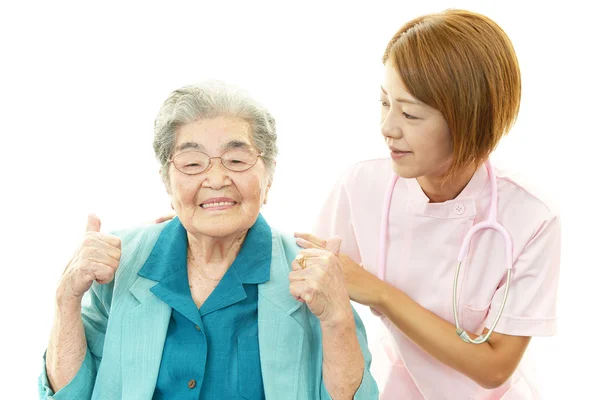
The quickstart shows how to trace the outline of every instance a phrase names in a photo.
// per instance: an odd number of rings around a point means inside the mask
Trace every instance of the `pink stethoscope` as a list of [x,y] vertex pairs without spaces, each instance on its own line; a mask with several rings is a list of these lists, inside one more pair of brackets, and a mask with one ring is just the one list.
[[[468,231],[463,241],[457,260],[453,289],[453,311],[457,335],[464,341],[468,343],[479,344],[485,343],[489,338],[499,321],[506,303],[511,279],[513,262],[512,253],[513,246],[511,237],[507,230],[502,225],[497,222],[497,207],[498,199],[496,175],[488,159],[485,164],[489,177],[491,190],[490,207],[490,211],[486,220],[476,224]],[[505,245],[506,279],[504,294],[501,306],[491,327],[487,334],[479,336],[475,339],[471,339],[467,333],[460,327],[458,319],[458,304],[457,297],[458,279],[461,265],[469,249],[470,243],[474,234],[485,229],[491,229],[500,233],[504,240]],[[398,179],[398,175],[394,174],[389,183],[383,205],[381,224],[378,277],[379,279],[384,280],[386,265],[387,235],[391,202],[395,185]],[[380,314],[375,310],[375,314]]]

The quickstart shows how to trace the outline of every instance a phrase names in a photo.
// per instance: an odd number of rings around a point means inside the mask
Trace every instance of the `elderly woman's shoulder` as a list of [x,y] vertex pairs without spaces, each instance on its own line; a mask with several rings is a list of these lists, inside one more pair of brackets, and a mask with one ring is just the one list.
[[164,228],[170,221],[157,224],[151,224],[143,225],[111,232],[114,235],[121,239],[121,256],[119,268],[114,280],[130,282],[128,281],[136,277],[138,272],[148,258],[159,238]]
[[274,249],[274,253],[280,252],[285,258],[289,263],[291,269],[291,263],[296,256],[302,249],[302,248],[297,245],[296,238],[291,234],[272,228],[271,227],[272,232]]

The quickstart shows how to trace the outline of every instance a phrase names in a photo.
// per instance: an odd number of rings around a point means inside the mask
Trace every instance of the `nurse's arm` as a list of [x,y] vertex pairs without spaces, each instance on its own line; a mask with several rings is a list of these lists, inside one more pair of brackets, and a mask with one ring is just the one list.
[[[400,290],[385,282],[379,280],[381,296],[377,303],[372,306],[385,315],[393,324],[422,349],[443,363],[465,375],[483,387],[489,389],[498,387],[508,380],[517,367],[532,337],[506,335],[494,332],[486,343],[478,345],[464,342],[457,336],[455,326],[420,305]],[[478,336],[469,332],[469,336],[473,339]],[[484,334],[489,330],[485,329]]]

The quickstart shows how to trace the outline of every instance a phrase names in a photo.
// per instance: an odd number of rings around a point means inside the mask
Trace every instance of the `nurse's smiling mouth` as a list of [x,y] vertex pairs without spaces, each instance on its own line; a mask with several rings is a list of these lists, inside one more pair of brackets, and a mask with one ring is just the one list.
[[390,145],[391,157],[394,159],[399,159],[409,155],[413,153],[409,151],[404,151],[391,146]]
[[238,204],[237,202],[230,198],[223,197],[214,198],[208,199],[204,201],[200,204],[200,207],[205,210],[210,211],[226,210],[231,208]]

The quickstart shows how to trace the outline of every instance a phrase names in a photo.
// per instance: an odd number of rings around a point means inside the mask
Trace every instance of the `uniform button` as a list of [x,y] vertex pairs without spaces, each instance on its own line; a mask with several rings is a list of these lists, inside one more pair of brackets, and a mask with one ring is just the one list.
[[197,325],[196,324],[196,329],[199,331],[202,329]]
[[195,388],[196,384],[196,381],[193,379],[191,379],[188,383],[188,388],[192,389]]
[[456,214],[461,215],[464,213],[465,209],[464,205],[462,204],[457,204],[455,205],[454,205],[453,209]]

